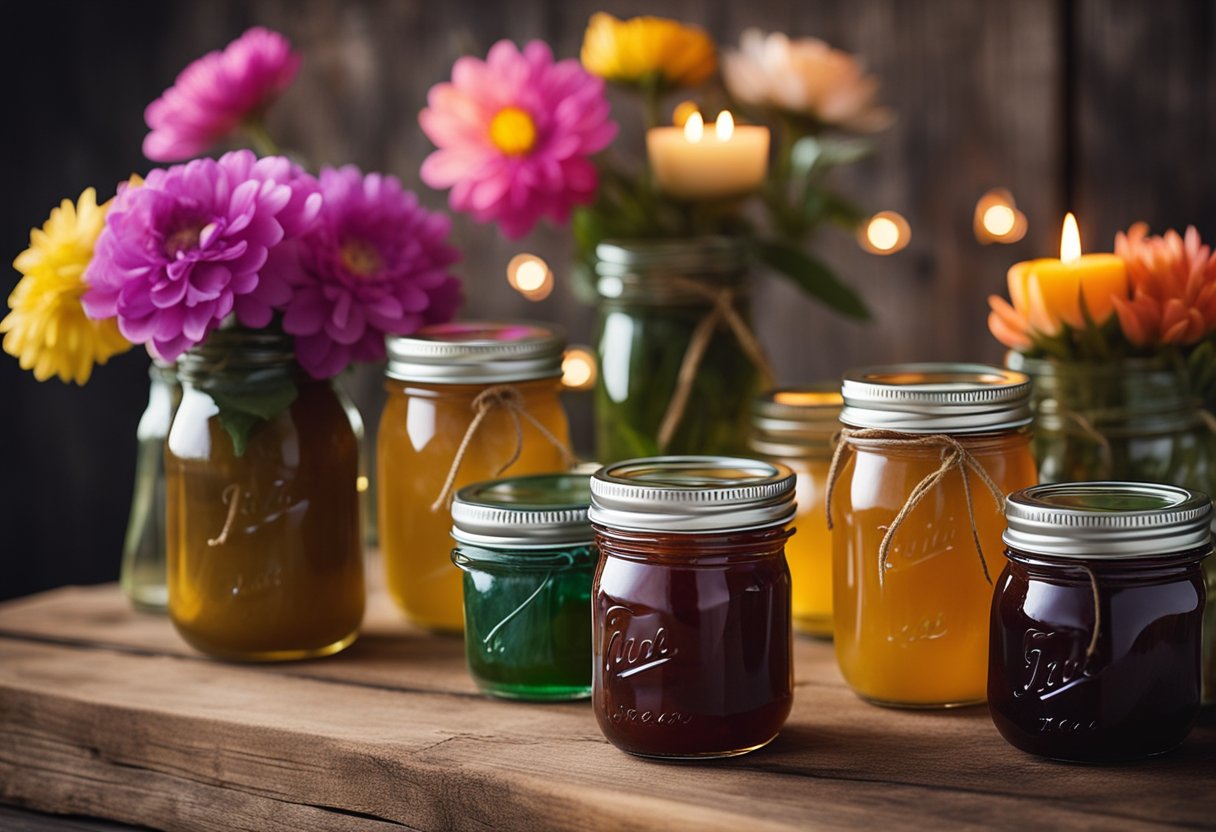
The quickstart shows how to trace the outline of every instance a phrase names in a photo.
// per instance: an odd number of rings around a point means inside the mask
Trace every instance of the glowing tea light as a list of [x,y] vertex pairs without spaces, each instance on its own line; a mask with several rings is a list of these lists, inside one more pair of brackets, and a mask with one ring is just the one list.
[[874,254],[883,255],[892,254],[905,248],[911,240],[910,227],[906,219],[895,211],[882,211],[872,216],[859,231],[859,242],[864,250]]
[[975,211],[974,232],[978,241],[984,244],[995,243],[1008,244],[1018,242],[1024,237],[1027,230],[1027,221],[1025,215],[1017,209],[1012,196],[1009,191],[1002,189],[993,189],[984,194],[977,203]]
[[666,195],[683,200],[717,199],[742,196],[759,189],[767,172],[770,131],[766,126],[736,124],[732,114],[724,109],[713,124],[707,125],[700,111],[689,112],[682,126],[656,127],[647,131],[647,147],[650,166],[657,186]]
[[367,491],[369,487],[369,478],[365,475],[358,475],[356,482],[356,489],[358,493],[363,493]]
[[509,285],[529,300],[538,301],[545,299],[552,292],[554,281],[552,272],[545,261],[536,255],[524,253],[517,255],[510,260],[507,267],[507,276]]
[[591,389],[594,385],[597,375],[597,366],[596,357],[590,349],[582,346],[571,346],[565,350],[562,362],[562,385],[565,389],[582,391]]
[[683,127],[683,133],[687,142],[694,144],[700,143],[704,136],[704,124],[703,117],[699,111],[691,114],[686,120]]

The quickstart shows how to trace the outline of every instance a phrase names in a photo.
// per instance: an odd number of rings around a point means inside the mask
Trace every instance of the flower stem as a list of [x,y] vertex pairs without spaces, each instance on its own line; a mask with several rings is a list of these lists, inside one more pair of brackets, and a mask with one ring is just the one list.
[[248,119],[243,124],[243,128],[254,150],[261,156],[281,155],[281,150],[277,144],[266,129],[264,122],[260,118]]

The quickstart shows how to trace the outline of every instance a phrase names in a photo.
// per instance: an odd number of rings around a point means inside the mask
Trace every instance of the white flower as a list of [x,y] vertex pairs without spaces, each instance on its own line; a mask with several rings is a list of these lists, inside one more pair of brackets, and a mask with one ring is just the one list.
[[873,103],[879,84],[875,77],[864,74],[853,56],[814,38],[790,39],[782,33],[764,34],[756,29],[747,29],[742,35],[739,49],[727,51],[722,66],[725,83],[732,96],[745,104],[774,107],[813,118],[822,123],[836,125],[856,131],[872,132],[884,129],[893,120],[890,111]]

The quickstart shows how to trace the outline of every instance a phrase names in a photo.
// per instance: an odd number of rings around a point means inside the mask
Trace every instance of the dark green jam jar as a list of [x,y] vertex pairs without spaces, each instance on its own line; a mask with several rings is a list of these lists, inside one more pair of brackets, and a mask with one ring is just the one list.
[[587,475],[557,474],[511,478],[474,484],[460,490],[452,504],[453,536],[458,542],[451,559],[463,572],[465,640],[469,670],[475,682],[486,693],[499,697],[527,700],[569,700],[589,697],[591,690],[591,590],[597,554],[587,516],[590,494]]

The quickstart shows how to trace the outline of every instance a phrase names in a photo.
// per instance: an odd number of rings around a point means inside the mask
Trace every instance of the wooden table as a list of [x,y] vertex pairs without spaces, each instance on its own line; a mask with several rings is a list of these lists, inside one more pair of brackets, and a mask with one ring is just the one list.
[[312,662],[266,666],[229,665],[202,658],[179,641],[167,619],[132,612],[116,586],[63,589],[0,605],[0,801],[48,812],[94,816],[161,828],[215,830],[547,829],[710,829],[903,828],[1115,829],[1216,824],[1216,716],[1209,712],[1182,748],[1165,758],[1123,768],[1071,766],[1034,759],[1004,744],[981,707],[948,713],[890,711],[863,704],[843,685],[828,645],[799,639],[796,649],[798,686],[793,715],[772,746],[747,757],[710,764],[659,764],[629,757],[602,739],[587,703],[539,705],[494,701],[478,695],[466,674],[460,640],[430,636],[407,628],[382,594],[374,594],[363,637],[342,655]]

